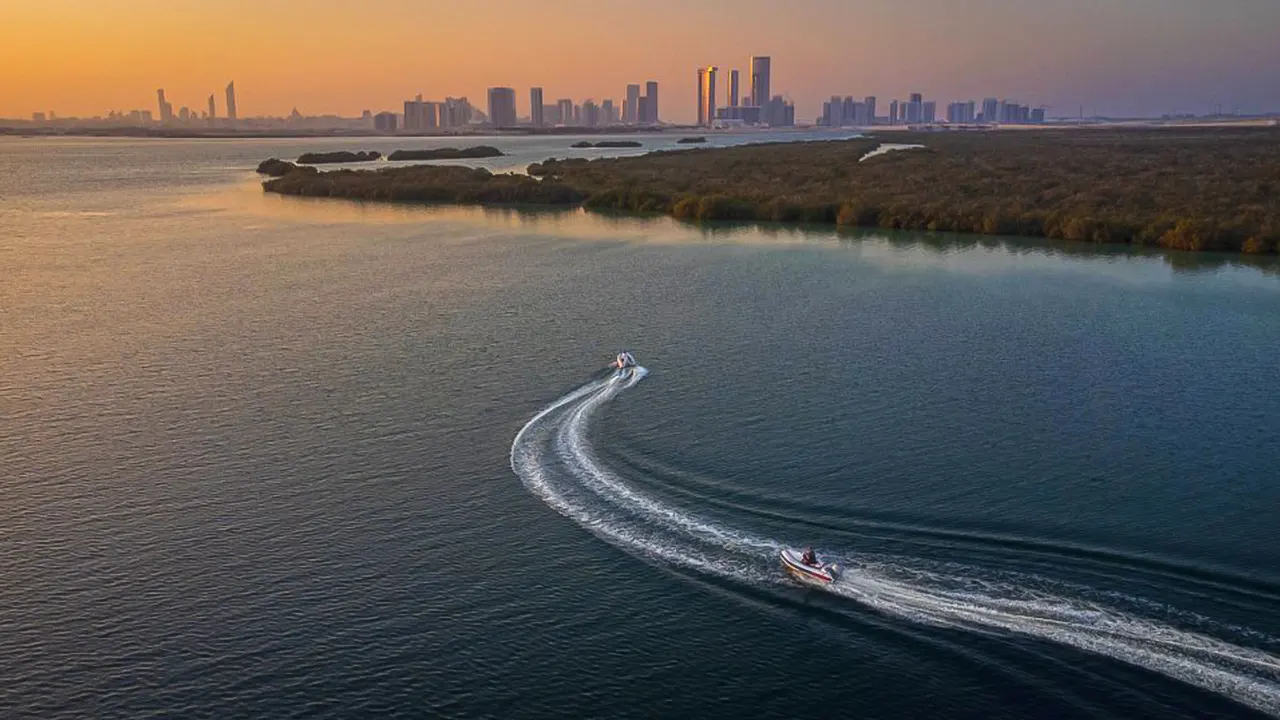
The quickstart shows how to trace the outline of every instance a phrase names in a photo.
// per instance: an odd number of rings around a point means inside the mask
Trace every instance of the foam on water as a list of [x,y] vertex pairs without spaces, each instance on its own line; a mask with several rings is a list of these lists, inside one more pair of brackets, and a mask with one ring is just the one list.
[[[824,552],[845,568],[839,580],[825,590],[881,612],[920,623],[975,632],[1017,634],[1048,640],[1130,663],[1224,695],[1249,706],[1280,717],[1280,657],[1258,649],[1241,646],[1201,632],[1193,632],[1091,601],[1064,585],[1029,576],[1024,581],[1004,571],[998,580],[984,577],[981,569],[953,565],[938,570],[924,560],[896,559],[887,561],[848,551]],[[778,585],[789,581],[774,561],[782,543],[712,522],[640,491],[599,461],[588,437],[591,421],[605,404],[637,384],[648,372],[639,366],[634,371],[591,382],[558,399],[534,416],[516,435],[511,451],[511,468],[535,496],[602,539],[642,557],[750,585]]]

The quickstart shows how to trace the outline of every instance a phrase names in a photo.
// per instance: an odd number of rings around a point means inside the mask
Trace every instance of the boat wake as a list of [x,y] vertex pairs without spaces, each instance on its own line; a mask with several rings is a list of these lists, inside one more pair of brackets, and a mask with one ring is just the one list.
[[[982,573],[981,569],[900,558],[872,557],[846,550],[828,549],[821,554],[845,568],[837,581],[821,589],[889,615],[929,625],[982,633],[1023,635],[1052,641],[1136,665],[1221,694],[1253,708],[1280,717],[1280,656],[1200,632],[1187,630],[1088,598],[1087,591],[1033,576]],[[648,495],[599,460],[588,437],[592,421],[603,406],[641,381],[648,372],[642,366],[590,382],[558,399],[534,416],[516,435],[511,450],[511,467],[531,493],[599,538],[642,558],[755,587],[791,584],[776,561],[783,544],[712,521]],[[1264,638],[1264,645],[1280,645],[1274,638]]]

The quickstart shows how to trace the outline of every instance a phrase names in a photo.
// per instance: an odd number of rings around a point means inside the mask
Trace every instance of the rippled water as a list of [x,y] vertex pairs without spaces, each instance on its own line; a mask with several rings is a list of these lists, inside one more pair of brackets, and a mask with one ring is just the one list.
[[[702,716],[1039,717],[1280,716],[1280,439],[1275,430],[1280,411],[1280,271],[1274,262],[964,237],[682,224],[565,212],[393,207],[263,196],[250,169],[262,157],[295,155],[317,141],[0,140],[0,492],[0,717]],[[827,590],[795,585],[774,562],[777,547],[810,543],[845,570]],[[619,348],[633,349],[648,374],[616,379],[601,368]],[[500,139],[521,164],[572,139]],[[385,150],[371,141],[324,145]]]

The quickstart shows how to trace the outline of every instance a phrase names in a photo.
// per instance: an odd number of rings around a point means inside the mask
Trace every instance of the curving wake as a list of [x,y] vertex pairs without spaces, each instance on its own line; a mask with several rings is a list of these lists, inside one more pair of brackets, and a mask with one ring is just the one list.
[[[1130,663],[1221,694],[1256,709],[1280,717],[1280,656],[1126,612],[1081,597],[1079,592],[1032,577],[985,578],[980,569],[951,565],[938,569],[923,561],[871,557],[829,548],[822,553],[845,568],[837,580],[822,589],[882,612],[920,623],[986,633],[1013,633],[1049,640]],[[791,584],[777,563],[781,543],[704,519],[636,489],[599,461],[587,436],[592,421],[603,406],[644,379],[647,369],[637,366],[575,389],[540,411],[516,435],[511,450],[511,467],[531,493],[599,538],[649,560],[755,586]]]

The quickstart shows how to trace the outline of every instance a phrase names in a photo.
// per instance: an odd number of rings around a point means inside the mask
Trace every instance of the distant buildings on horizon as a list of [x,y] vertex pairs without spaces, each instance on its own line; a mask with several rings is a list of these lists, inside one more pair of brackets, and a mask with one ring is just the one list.
[[[931,125],[940,123],[936,101],[925,101],[921,93],[911,93],[907,101],[893,100],[888,104],[886,116],[877,114],[877,98],[870,95],[859,101],[852,96],[833,96],[824,105],[817,125],[831,127],[865,127],[879,125]],[[974,124],[1042,124],[1046,119],[1044,107],[1033,108],[1008,100],[985,98],[980,109],[974,101],[951,102],[946,109],[945,122],[953,125]]]
[[[208,96],[203,111],[181,106],[176,112],[163,87],[156,90],[156,111],[138,109],[89,118],[60,118],[54,111],[32,113],[30,123],[37,126],[159,126],[179,128],[239,128],[249,130],[372,130],[382,133],[428,133],[490,128],[499,129],[571,127],[597,128],[615,126],[647,127],[662,125],[657,81],[626,84],[620,105],[611,98],[601,100],[560,98],[548,103],[542,86],[529,87],[527,114],[522,114],[515,88],[498,86],[488,88],[485,112],[473,106],[466,97],[424,101],[422,93],[403,103],[403,112],[365,110],[359,119],[334,115],[304,116],[295,108],[288,117],[239,117],[234,80],[225,85],[223,115],[219,117],[215,93]],[[925,100],[921,93],[910,93],[907,99],[879,103],[876,97],[832,96],[823,106],[814,124],[829,127],[905,126],[942,124],[957,125],[1042,124],[1048,120],[1046,106],[1035,107],[989,96],[980,103],[971,100],[948,103],[940,114],[937,101]],[[723,74],[716,64],[696,68],[696,126],[722,128],[749,126],[788,127],[795,125],[795,106],[781,94],[771,94],[771,56],[750,56],[745,77],[736,67]],[[1166,114],[1162,119],[1267,118],[1275,114],[1241,115],[1219,110],[1206,115]],[[1079,121],[1107,120],[1094,116],[1086,118],[1081,107]]]
[[749,95],[740,98],[739,93],[740,74],[738,69],[730,69],[727,81],[727,105],[721,106],[718,101],[719,67],[714,65],[700,68],[696,70],[696,87],[697,125],[708,128],[753,126],[790,127],[795,125],[795,107],[781,95],[771,95],[771,58],[767,56],[751,56],[748,63],[749,73]]

